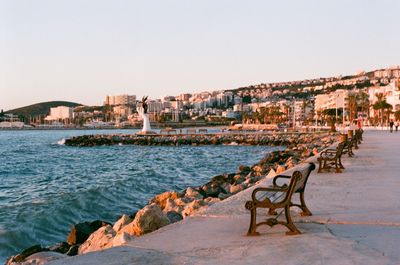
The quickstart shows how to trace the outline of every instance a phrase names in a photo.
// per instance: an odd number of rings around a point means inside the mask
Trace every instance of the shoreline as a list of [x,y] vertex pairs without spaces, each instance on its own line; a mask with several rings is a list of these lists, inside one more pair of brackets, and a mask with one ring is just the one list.
[[[11,261],[23,260],[32,254],[44,251],[60,252],[64,257],[66,253],[73,254],[80,254],[121,245],[136,237],[153,231],[167,224],[179,221],[200,212],[215,203],[221,201],[254,185],[264,178],[268,172],[272,171],[278,173],[294,166],[303,160],[309,158],[336,141],[337,135],[332,135],[328,133],[316,133],[302,134],[303,138],[294,136],[291,132],[292,140],[283,151],[274,151],[252,166],[240,166],[238,172],[215,176],[207,183],[198,187],[188,187],[181,192],[175,191],[168,191],[156,196],[142,209],[132,215],[123,215],[114,225],[99,221],[90,230],[84,238],[77,241],[79,226],[92,226],[92,223],[87,222],[74,225],[73,229],[69,235],[67,242],[58,243],[48,248],[37,246],[12,257],[6,264],[19,264]],[[143,226],[150,221],[158,220],[158,225],[149,229]],[[106,244],[99,246],[98,242],[104,240],[104,236],[109,239]],[[103,233],[102,237],[98,239],[99,233]],[[75,228],[75,240],[72,234]],[[282,137],[281,133],[276,137]]]

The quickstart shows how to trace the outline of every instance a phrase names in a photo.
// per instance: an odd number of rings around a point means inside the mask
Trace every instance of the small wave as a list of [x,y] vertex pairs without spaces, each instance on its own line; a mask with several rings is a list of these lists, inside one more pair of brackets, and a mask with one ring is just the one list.
[[66,139],[64,138],[63,138],[58,141],[57,142],[58,145],[65,145],[65,143]]

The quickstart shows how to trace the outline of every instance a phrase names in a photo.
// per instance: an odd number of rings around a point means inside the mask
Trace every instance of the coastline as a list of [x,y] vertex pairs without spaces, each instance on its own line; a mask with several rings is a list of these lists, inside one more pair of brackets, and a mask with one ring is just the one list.
[[[69,246],[59,243],[49,248],[44,248],[36,246],[32,251],[36,252],[52,250],[54,252],[73,254],[79,252],[80,246],[89,241],[88,237],[93,235],[95,231],[101,230],[102,233],[106,232],[106,237],[112,235],[105,245],[100,246],[94,242],[101,240],[98,238],[92,239],[89,245],[81,254],[124,244],[133,238],[153,231],[169,223],[173,223],[194,215],[204,210],[211,205],[217,202],[221,201],[254,185],[265,177],[266,174],[272,170],[279,173],[294,166],[302,160],[311,156],[331,144],[336,140],[336,136],[328,133],[312,134],[305,134],[309,145],[310,143],[312,148],[308,147],[306,143],[299,142],[300,137],[295,137],[290,145],[283,151],[272,152],[269,156],[264,158],[256,164],[251,167],[241,166],[238,172],[225,175],[219,175],[214,177],[207,183],[199,187],[185,189],[183,192],[172,191],[161,194],[152,199],[148,205],[141,210],[145,209],[142,216],[150,213],[156,212],[156,216],[146,217],[143,219],[158,219],[159,224],[149,230],[137,231],[140,224],[132,225],[137,218],[133,215],[124,215],[112,228],[110,224],[103,223],[101,226],[95,226],[83,241],[79,243],[72,241],[68,242]],[[128,227],[123,230],[116,232],[114,228],[117,223],[121,226]],[[26,258],[26,252],[23,256]],[[323,137],[327,137],[324,141]],[[113,242],[110,244],[111,238]]]

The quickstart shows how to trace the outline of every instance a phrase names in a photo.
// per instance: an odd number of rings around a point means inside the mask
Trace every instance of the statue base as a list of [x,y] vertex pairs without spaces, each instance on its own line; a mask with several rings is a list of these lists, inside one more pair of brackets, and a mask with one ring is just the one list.
[[145,113],[142,113],[143,121],[143,127],[141,131],[135,134],[140,135],[155,135],[158,133],[151,131],[150,119],[149,121],[149,115]]

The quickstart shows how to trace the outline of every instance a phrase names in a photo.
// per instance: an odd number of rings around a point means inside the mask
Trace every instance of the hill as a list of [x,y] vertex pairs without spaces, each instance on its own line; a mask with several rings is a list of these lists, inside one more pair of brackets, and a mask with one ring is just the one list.
[[22,116],[26,118],[42,115],[48,115],[50,111],[50,108],[59,106],[63,106],[72,107],[81,106],[82,104],[72,102],[64,101],[51,101],[49,102],[44,102],[31,105],[19,108],[6,111],[5,113],[11,113],[17,115]]

